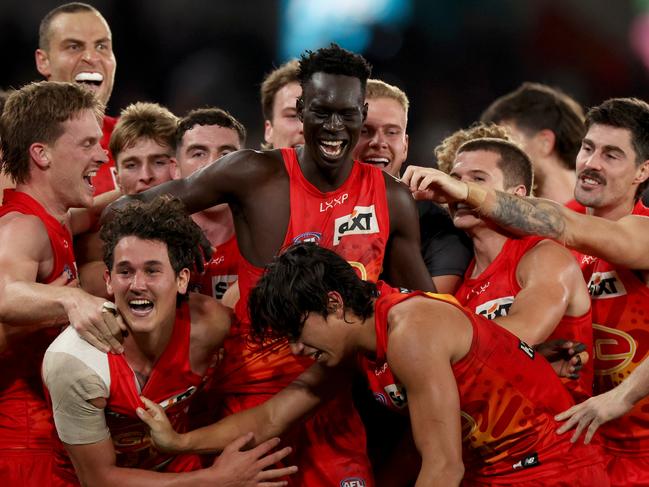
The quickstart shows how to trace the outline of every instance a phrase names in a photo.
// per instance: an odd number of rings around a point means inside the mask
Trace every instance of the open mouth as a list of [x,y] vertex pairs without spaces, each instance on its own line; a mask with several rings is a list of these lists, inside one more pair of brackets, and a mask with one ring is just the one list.
[[128,301],[128,305],[130,309],[135,315],[142,316],[146,315],[152,310],[154,306],[152,301],[145,299],[136,299]]
[[383,157],[369,157],[363,159],[363,162],[374,165],[379,166],[383,168],[387,167],[390,163],[390,159]]
[[100,87],[103,82],[104,78],[102,74],[97,72],[81,72],[75,76],[75,82],[82,84],[85,86],[96,89]]
[[93,170],[88,172],[83,175],[83,180],[86,185],[90,190],[94,191],[95,188],[92,181],[95,176],[96,176],[97,172],[97,170]]
[[347,144],[347,141],[341,140],[320,140],[319,145],[321,153],[327,158],[335,159],[341,156]]
[[598,177],[595,177],[583,175],[579,178],[583,186],[592,187],[602,186],[606,184],[606,183],[602,178]]

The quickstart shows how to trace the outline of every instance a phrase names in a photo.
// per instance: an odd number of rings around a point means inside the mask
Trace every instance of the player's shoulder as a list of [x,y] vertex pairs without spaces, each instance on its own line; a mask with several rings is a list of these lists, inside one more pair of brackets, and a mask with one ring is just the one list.
[[47,229],[44,223],[38,216],[16,212],[11,212],[0,217],[0,248],[5,249],[13,256],[17,254],[30,255],[37,259],[45,255],[43,252],[48,252],[50,248],[50,241]]
[[229,331],[232,317],[232,311],[217,300],[210,296],[192,292],[189,295],[189,306],[192,331],[192,335],[200,336],[202,341],[215,344],[220,344]]

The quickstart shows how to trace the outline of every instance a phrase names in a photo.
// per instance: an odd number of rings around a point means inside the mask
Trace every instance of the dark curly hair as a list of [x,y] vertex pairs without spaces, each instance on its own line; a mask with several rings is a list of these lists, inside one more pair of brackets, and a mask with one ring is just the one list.
[[285,338],[295,340],[299,337],[308,313],[315,312],[325,317],[329,314],[328,305],[328,292],[337,291],[342,297],[345,309],[364,319],[371,317],[374,312],[373,300],[378,295],[376,285],[371,282],[361,280],[351,266],[342,258],[334,252],[312,243],[296,244],[290,247],[265,268],[265,273],[251,292],[248,303],[251,320],[251,339],[259,343],[269,340]]
[[303,89],[306,83],[310,80],[314,73],[321,72],[338,75],[344,75],[359,78],[363,92],[365,91],[366,83],[371,74],[371,66],[362,56],[342,48],[333,42],[329,47],[319,49],[314,52],[309,50],[302,54],[299,61],[299,72],[298,77]]
[[147,203],[135,201],[120,209],[115,211],[115,217],[101,228],[100,236],[104,244],[103,249],[104,261],[109,270],[113,268],[115,247],[122,238],[129,236],[133,236],[146,240],[160,241],[166,244],[171,265],[177,275],[184,268],[197,272],[203,272],[205,263],[211,257],[211,246],[200,228],[185,211],[183,204],[179,199],[168,196],[161,196]]

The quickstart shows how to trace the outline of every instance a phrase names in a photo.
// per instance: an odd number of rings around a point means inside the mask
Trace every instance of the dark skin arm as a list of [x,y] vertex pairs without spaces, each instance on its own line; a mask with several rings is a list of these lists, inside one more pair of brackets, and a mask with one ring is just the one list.
[[415,202],[407,188],[403,185],[386,176],[386,193],[390,216],[390,238],[386,250],[384,262],[384,274],[391,285],[426,291],[436,291],[420,252],[420,236],[418,220],[418,214]]

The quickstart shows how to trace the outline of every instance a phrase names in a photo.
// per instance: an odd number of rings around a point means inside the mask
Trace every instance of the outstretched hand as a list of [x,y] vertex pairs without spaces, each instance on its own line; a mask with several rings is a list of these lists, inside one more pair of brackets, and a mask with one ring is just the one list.
[[468,187],[466,183],[454,178],[443,172],[433,168],[414,166],[408,166],[405,171],[401,179],[402,182],[408,185],[416,200],[430,200],[440,203],[447,203],[457,201],[464,201],[468,195]]
[[557,434],[562,434],[575,427],[575,432],[571,438],[571,442],[576,442],[585,430],[584,444],[589,444],[597,430],[602,424],[624,415],[633,407],[633,403],[627,400],[619,386],[603,394],[591,398],[555,416],[555,420],[560,421],[567,421],[557,429]]
[[583,367],[589,360],[589,355],[583,343],[561,339],[556,339],[539,344],[534,347],[536,351],[546,358],[553,368],[559,377],[574,379],[579,379],[579,373]]

